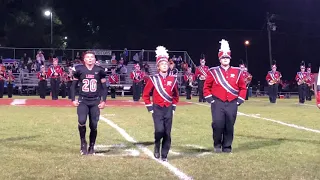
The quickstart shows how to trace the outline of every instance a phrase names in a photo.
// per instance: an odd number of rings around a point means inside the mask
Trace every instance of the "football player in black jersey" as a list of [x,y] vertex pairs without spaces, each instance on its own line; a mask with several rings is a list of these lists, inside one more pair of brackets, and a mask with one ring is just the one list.
[[[108,90],[106,84],[106,74],[104,68],[95,65],[96,58],[94,52],[86,51],[83,57],[84,65],[79,65],[75,67],[73,73],[74,79],[72,83],[71,90],[71,97],[73,105],[77,107],[78,121],[78,126],[80,137],[81,144],[80,153],[83,155],[94,154],[94,147],[97,135],[97,127],[99,119],[100,113],[100,109],[103,109],[105,105]],[[86,133],[86,124],[87,116],[89,116],[90,138],[89,147],[87,150]],[[79,84],[80,85],[79,96],[78,100],[75,99],[75,94],[76,86]]]

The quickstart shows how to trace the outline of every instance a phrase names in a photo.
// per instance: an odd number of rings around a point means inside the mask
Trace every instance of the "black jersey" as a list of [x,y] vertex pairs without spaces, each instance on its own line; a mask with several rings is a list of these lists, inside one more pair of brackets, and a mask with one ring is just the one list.
[[80,86],[79,96],[82,97],[93,98],[100,97],[101,93],[101,86],[102,88],[101,79],[102,79],[106,78],[106,74],[103,67],[97,66],[95,64],[91,71],[84,65],[79,65],[74,68],[73,77],[79,80],[78,81]]

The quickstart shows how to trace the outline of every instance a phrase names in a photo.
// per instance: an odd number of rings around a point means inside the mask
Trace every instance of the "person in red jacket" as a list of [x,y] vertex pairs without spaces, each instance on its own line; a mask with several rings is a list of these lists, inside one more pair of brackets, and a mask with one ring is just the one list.
[[206,101],[203,95],[203,86],[206,78],[209,72],[207,71],[209,71],[209,67],[205,65],[205,56],[206,55],[202,54],[200,60],[200,66],[197,67],[195,73],[195,75],[198,80],[198,84],[199,98],[199,102],[206,102]]
[[111,70],[112,74],[109,76],[110,90],[111,94],[111,98],[113,98],[114,99],[116,95],[116,88],[115,86],[111,86],[119,83],[119,78],[115,71],[115,68],[112,68]]
[[193,84],[195,80],[195,76],[192,72],[192,69],[189,67],[187,71],[184,75],[184,79],[186,90],[186,98],[187,100],[191,100],[191,94],[193,86]]
[[52,79],[50,79],[50,83],[52,96],[52,100],[58,100],[60,84],[60,77],[61,77],[63,72],[61,67],[58,64],[58,60],[57,58],[53,58],[53,65],[48,69],[47,76]]
[[[241,59],[239,65],[241,72],[242,70],[242,77],[244,80],[246,84],[247,89],[248,89],[252,79],[252,76],[248,71],[245,64]],[[249,97],[248,92],[248,90],[246,94],[246,99],[244,100],[248,100]]]
[[232,145],[234,133],[234,126],[237,116],[238,106],[244,102],[247,91],[246,85],[243,78],[241,76],[242,71],[237,67],[231,67],[230,65],[231,53],[228,42],[222,38],[221,45],[218,55],[221,65],[216,67],[210,68],[209,72],[204,84],[204,95],[207,102],[211,104],[212,124],[213,133],[214,149],[216,153],[224,152],[229,153],[232,151]]
[[314,76],[311,71],[311,63],[308,64],[307,73],[307,83],[306,81],[307,87],[306,100],[309,101],[313,100],[312,99],[312,93],[313,93],[312,89],[314,82]]
[[47,77],[48,77],[46,72],[45,70],[45,66],[43,65],[41,65],[41,68],[40,72],[38,72],[37,76],[39,80],[38,87],[39,95],[41,99],[45,99],[47,86]]
[[132,85],[133,93],[133,101],[137,102],[138,101],[140,100],[142,85],[143,81],[142,83],[144,77],[144,73],[140,70],[140,66],[141,65],[137,64],[133,67],[136,69],[132,71],[130,75],[130,76],[133,81],[133,87]]
[[[171,135],[172,121],[173,115],[176,109],[176,105],[179,101],[179,95],[178,90],[177,77],[168,75],[168,60],[169,56],[165,47],[159,46],[156,51],[156,63],[159,73],[152,76],[148,80],[143,92],[143,99],[148,111],[152,113],[154,124],[154,136],[155,140],[154,153],[155,158],[160,158],[160,151],[161,139],[162,141],[161,154],[161,158],[163,161],[167,161],[167,156],[171,146]],[[150,97],[150,93],[152,93],[152,99],[153,103],[151,102]]]
[[300,104],[304,104],[306,98],[307,88],[307,72],[305,72],[305,64],[303,60],[300,65],[300,72],[297,72],[296,77],[295,75],[295,79],[297,82],[298,86],[299,102]]
[[269,87],[268,91],[269,99],[270,103],[276,103],[276,100],[278,96],[278,86],[281,81],[281,77],[282,77],[281,73],[278,71],[277,70],[276,61],[273,61],[273,64],[271,68],[272,70],[267,73],[266,77],[267,83],[268,81]]
[[0,98],[3,98],[4,88],[4,83],[6,79],[6,75],[5,68],[4,69],[2,64],[0,64]]

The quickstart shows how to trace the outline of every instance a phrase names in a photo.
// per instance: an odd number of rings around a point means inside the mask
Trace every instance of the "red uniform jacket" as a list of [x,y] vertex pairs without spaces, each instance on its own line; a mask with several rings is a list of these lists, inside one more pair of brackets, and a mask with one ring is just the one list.
[[277,81],[275,80],[279,80],[278,82],[279,84],[280,79],[282,76],[280,72],[279,71],[275,71],[274,73],[271,71],[270,70],[266,76],[266,80],[269,82],[272,80]]
[[185,73],[184,77],[184,81],[187,82],[190,80],[188,79],[192,79],[192,81],[195,81],[195,75],[192,73]]
[[[6,75],[7,80],[9,84],[13,82],[14,82],[15,78],[14,75],[10,74],[12,75],[7,74],[9,75]],[[9,78],[11,78],[11,82],[9,82]]]
[[144,77],[144,73],[142,71],[138,70],[135,70],[131,72],[130,77],[133,81],[134,83],[138,83],[142,81]]
[[66,78],[68,82],[73,81],[73,77],[72,73],[68,73],[70,74],[67,74],[67,78]]
[[44,73],[41,72],[39,72],[38,71],[37,76],[40,81],[42,80],[46,80],[48,77],[47,73],[42,74]]
[[178,90],[177,77],[173,76],[168,76],[164,77],[159,74],[155,74],[157,75],[151,76],[147,82],[143,92],[143,99],[148,110],[149,111],[153,110],[153,106],[150,99],[150,92],[153,91],[152,99],[153,103],[158,105],[162,107],[166,106],[167,107],[171,105],[173,106],[173,110],[175,110],[176,106],[176,105],[179,101],[179,94]]
[[[48,69],[47,76],[50,78],[60,78],[58,77],[62,76],[63,72],[60,66],[58,64],[55,68],[53,65]],[[56,73],[59,75],[54,75]]]
[[311,85],[313,84],[315,79],[313,74],[312,73],[308,73],[307,71],[307,75],[306,79],[307,77],[307,82],[306,82],[309,86],[313,86]]
[[195,74],[196,78],[198,78],[202,75],[206,77],[207,77],[207,76],[209,72],[209,67],[207,66],[198,66],[196,69]]
[[242,71],[241,76],[244,80],[247,86],[251,81],[252,79],[252,75],[247,71]]
[[295,75],[295,79],[298,83],[298,81],[303,81],[307,82],[307,74],[308,76],[307,72],[297,72],[296,77]]
[[108,79],[109,79],[110,84],[118,84],[119,82],[119,78],[117,74],[111,74]]
[[0,80],[4,80],[2,81],[6,80],[6,72],[1,70],[0,71]]
[[204,95],[206,99],[209,103],[213,102],[214,98],[217,98],[224,102],[228,101],[232,101],[236,99],[239,104],[243,103],[245,99],[247,91],[246,85],[243,78],[241,78],[241,73],[243,72],[239,69],[241,68],[234,67],[230,67],[226,70],[220,66],[216,67],[214,67],[210,69],[207,78],[204,83],[204,87],[203,89]]

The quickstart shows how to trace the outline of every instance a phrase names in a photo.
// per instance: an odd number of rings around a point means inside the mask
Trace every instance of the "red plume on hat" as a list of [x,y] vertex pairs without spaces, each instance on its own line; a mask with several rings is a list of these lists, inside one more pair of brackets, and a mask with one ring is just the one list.
[[221,45],[221,47],[220,47],[218,55],[219,59],[226,58],[232,59],[231,58],[231,52],[228,41],[227,41],[223,39],[219,42]]
[[163,46],[158,46],[156,49],[155,54],[156,52],[156,65],[157,65],[162,61],[164,61],[168,62],[169,56],[170,55],[166,52],[169,51]]

